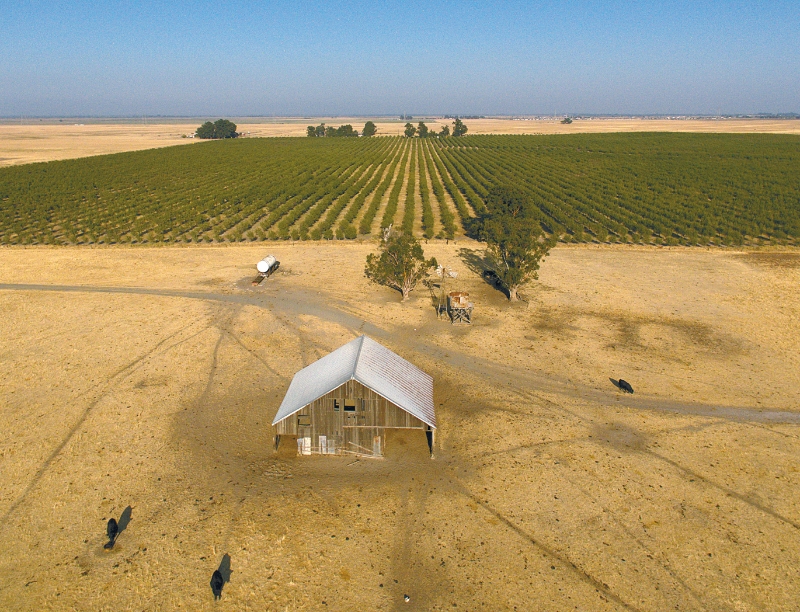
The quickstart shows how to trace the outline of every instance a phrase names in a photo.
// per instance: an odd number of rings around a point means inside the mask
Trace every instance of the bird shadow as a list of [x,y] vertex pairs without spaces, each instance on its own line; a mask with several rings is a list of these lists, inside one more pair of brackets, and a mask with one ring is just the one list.
[[230,581],[231,572],[230,561],[230,556],[226,553],[223,557],[219,566],[218,569],[213,572],[210,584],[215,600],[221,599],[223,586]]
[[218,568],[218,570],[222,576],[225,583],[230,582],[232,572],[231,567],[231,558],[229,554],[225,553],[222,558],[221,562]]
[[123,511],[118,521],[113,518],[109,520],[107,528],[107,533],[109,540],[103,547],[105,550],[109,550],[113,549],[119,536],[127,527],[130,521],[132,513],[132,509],[131,506],[127,506]]
[[118,536],[125,530],[130,522],[132,514],[132,509],[129,504],[123,511],[118,522]]
[[633,389],[628,382],[621,379],[617,380],[612,378],[609,378],[610,381],[616,388],[625,393],[633,393]]

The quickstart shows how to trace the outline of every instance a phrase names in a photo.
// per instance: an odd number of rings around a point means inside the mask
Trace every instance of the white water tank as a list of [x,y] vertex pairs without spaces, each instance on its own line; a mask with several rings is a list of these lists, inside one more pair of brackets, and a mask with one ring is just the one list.
[[269,255],[262,260],[257,263],[257,268],[258,272],[263,273],[267,272],[276,264],[277,260],[273,255]]

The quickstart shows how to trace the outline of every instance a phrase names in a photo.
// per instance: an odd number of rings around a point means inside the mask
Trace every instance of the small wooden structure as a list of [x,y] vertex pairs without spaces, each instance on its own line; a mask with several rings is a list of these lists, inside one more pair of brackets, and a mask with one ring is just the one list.
[[386,428],[418,429],[425,432],[432,453],[436,424],[433,403],[433,380],[428,374],[368,337],[361,336],[298,372],[294,377],[273,422],[276,451],[283,436],[296,436],[298,455],[325,454],[339,455],[348,454],[376,457],[384,456]]
[[471,316],[474,305],[469,300],[469,293],[465,292],[454,291],[448,294],[448,308],[450,315],[451,323],[461,322],[471,324]]

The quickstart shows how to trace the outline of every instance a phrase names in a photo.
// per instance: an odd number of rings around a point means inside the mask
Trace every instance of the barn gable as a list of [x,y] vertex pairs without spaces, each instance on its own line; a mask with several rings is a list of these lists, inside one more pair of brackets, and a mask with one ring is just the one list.
[[412,364],[366,336],[360,336],[298,372],[294,377],[272,424],[276,425],[283,420],[351,380],[356,381],[432,428],[436,428],[433,400],[433,378]]

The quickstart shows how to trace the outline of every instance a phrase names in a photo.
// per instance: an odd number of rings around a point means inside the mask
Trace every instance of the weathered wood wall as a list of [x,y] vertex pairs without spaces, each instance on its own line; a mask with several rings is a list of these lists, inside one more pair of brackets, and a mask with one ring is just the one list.
[[[298,450],[306,454],[358,454],[382,456],[385,442],[384,428],[405,428],[427,430],[426,424],[357,381],[351,380],[320,398],[298,412],[279,422],[275,427],[275,434],[281,436],[298,436]],[[301,447],[305,438],[307,447]]]

